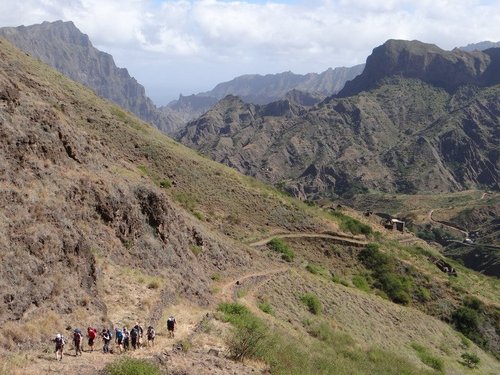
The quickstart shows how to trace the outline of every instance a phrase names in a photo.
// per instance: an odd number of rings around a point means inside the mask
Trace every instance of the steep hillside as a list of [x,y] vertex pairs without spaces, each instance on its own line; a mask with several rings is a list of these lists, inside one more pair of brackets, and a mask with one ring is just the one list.
[[[109,373],[104,367],[119,360],[143,360],[167,374],[248,374],[253,373],[294,374],[389,374],[470,373],[460,362],[465,351],[478,356],[480,371],[493,375],[500,367],[492,354],[498,353],[498,284],[492,279],[470,272],[457,265],[458,277],[450,277],[437,268],[428,257],[440,257],[434,248],[402,245],[405,235],[395,234],[351,210],[326,211],[305,205],[255,180],[202,157],[83,87],[0,40],[0,255],[3,265],[0,274],[3,302],[0,309],[0,372],[9,374],[72,373],[84,374]],[[58,331],[70,338],[73,327],[130,327],[136,322],[157,327],[157,345],[120,355],[113,344],[113,354],[85,351],[81,357],[73,356],[73,345],[68,342],[63,362],[55,362],[51,338]],[[241,342],[256,332],[254,344],[246,354],[247,361],[237,361]],[[165,318],[173,314],[179,319],[175,339],[166,337]],[[469,324],[459,314],[467,310],[475,320]],[[454,330],[454,326],[476,342],[480,347]]]
[[[136,269],[138,273],[156,278],[164,293],[176,293],[203,305],[211,300],[208,284],[214,272],[233,273],[240,267],[250,267],[251,254],[228,237],[213,233],[225,233],[235,238],[253,238],[269,231],[336,229],[335,225],[313,216],[307,209],[267,188],[257,188],[258,184],[197,156],[111,104],[101,101],[90,92],[15,51],[3,40],[2,45],[0,100],[2,106],[1,119],[1,235],[3,268],[0,276],[5,303],[1,311],[0,321],[41,319],[43,311],[57,311],[62,314],[61,324],[82,315],[93,314],[104,321],[109,320],[106,296],[99,292],[99,285],[108,269]],[[251,263],[258,268],[256,259]]]
[[180,96],[179,99],[169,104],[167,108],[174,110],[187,121],[192,120],[206,112],[218,101],[228,95],[239,96],[245,102],[256,104],[266,104],[283,99],[291,90],[296,90],[312,95],[325,97],[339,92],[347,81],[351,80],[363,71],[364,64],[348,67],[331,68],[321,73],[311,73],[303,75],[287,72],[276,74],[269,74],[264,76],[255,74],[236,77],[231,81],[220,83],[210,91],[189,96]]
[[0,28],[0,36],[6,38],[20,49],[45,62],[72,79],[83,84],[92,89],[99,95],[132,112],[142,119],[154,125],[165,132],[170,132],[176,129],[181,121],[173,112],[165,109],[160,111],[146,95],[144,87],[131,77],[126,69],[116,67],[112,56],[95,48],[92,44],[87,35],[80,32],[72,22],[55,21],[57,22],[45,22],[38,25]]

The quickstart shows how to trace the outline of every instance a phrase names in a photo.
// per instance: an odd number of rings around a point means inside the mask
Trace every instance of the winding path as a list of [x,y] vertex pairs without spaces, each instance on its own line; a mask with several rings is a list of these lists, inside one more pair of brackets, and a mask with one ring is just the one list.
[[432,223],[441,225],[452,229],[458,231],[464,235],[466,239],[469,235],[468,232],[462,229],[444,222],[436,220],[435,221],[432,217],[433,212],[437,210],[435,209],[431,209],[428,214],[428,220]]
[[330,239],[336,241],[337,243],[355,246],[364,246],[368,244],[368,242],[350,237],[346,237],[332,234],[324,233],[284,233],[280,234],[276,234],[274,235],[249,244],[249,246],[256,247],[263,246],[269,243],[272,239],[277,238],[317,238]]

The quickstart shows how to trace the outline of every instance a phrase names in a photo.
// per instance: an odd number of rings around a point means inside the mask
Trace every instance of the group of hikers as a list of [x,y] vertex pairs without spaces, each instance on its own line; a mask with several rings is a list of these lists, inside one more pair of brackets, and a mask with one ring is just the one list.
[[[113,330],[104,328],[99,334],[96,328],[91,327],[87,327],[88,351],[93,352],[96,340],[100,337],[103,343],[102,353],[112,353],[110,346],[113,337],[118,352],[121,353],[130,349],[135,350],[145,346],[154,346],[156,332],[153,326],[148,326],[145,335],[142,327],[137,321],[135,325],[130,331],[125,326],[122,328],[116,328]],[[82,355],[83,351],[83,334],[81,330],[77,328],[73,330],[73,343],[75,350],[75,356]],[[64,348],[66,343],[64,336],[58,333],[53,340],[55,347],[56,360],[62,360],[64,352]],[[167,325],[168,337],[172,338],[175,337],[175,331],[176,321],[174,317],[170,316],[167,321]],[[144,342],[147,338],[147,344]]]

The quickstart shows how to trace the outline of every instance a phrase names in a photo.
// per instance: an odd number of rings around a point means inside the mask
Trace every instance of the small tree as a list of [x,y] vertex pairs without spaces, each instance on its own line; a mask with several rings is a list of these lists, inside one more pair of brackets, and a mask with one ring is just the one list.
[[231,357],[236,360],[240,361],[246,358],[251,358],[258,352],[266,337],[266,330],[265,326],[255,319],[249,316],[242,319],[233,330],[231,335],[228,340],[228,345]]

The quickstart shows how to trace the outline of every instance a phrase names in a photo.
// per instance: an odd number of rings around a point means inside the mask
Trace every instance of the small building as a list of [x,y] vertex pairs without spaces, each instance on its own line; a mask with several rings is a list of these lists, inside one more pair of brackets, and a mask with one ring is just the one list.
[[394,230],[397,230],[401,232],[404,232],[405,228],[405,222],[394,218],[389,218],[391,219],[388,219],[385,225],[386,228]]

